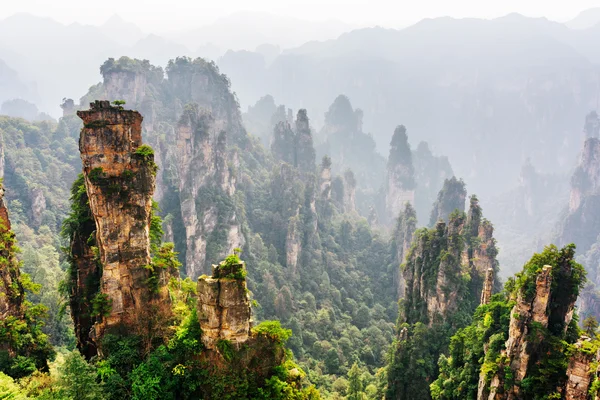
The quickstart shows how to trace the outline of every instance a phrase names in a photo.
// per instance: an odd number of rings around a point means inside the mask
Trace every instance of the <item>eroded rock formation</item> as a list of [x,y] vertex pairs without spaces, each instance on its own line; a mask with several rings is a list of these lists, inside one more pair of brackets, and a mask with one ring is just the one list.
[[[19,316],[23,313],[21,308],[24,297],[24,290],[19,280],[20,272],[18,266],[18,262],[13,248],[15,240],[15,236],[11,229],[11,225],[4,199],[4,189],[0,184],[0,255],[1,259],[0,266],[0,320],[4,320],[10,316]],[[2,343],[0,343],[0,350],[2,347]]]
[[[440,221],[430,231],[421,231],[413,240],[413,246],[406,257],[406,266],[403,273],[406,284],[405,320],[409,323],[424,322],[432,325],[436,320],[449,318],[458,308],[474,309],[480,302],[488,269],[495,271],[499,268],[496,258],[497,252],[491,223],[482,217],[481,209],[475,196],[472,196],[468,214],[460,213],[453,214],[447,223]],[[454,278],[466,272],[470,275],[469,287]]]
[[417,217],[414,208],[408,203],[406,203],[403,210],[398,217],[392,241],[392,250],[395,257],[394,262],[394,280],[398,298],[403,298],[405,295],[405,279],[401,271],[400,266],[405,262],[405,258],[408,254],[413,238],[414,233],[417,228]]
[[[77,113],[84,123],[79,143],[83,168],[84,181],[90,208],[96,227],[95,239],[98,250],[98,261],[102,267],[99,292],[94,302],[101,303],[102,314],[96,323],[91,337],[97,343],[107,330],[126,329],[129,333],[140,333],[154,323],[158,323],[150,329],[158,329],[170,312],[170,302],[166,285],[167,271],[151,269],[150,244],[150,221],[152,214],[152,196],[154,191],[156,169],[151,148],[142,145],[141,129],[142,117],[137,111],[125,110],[120,107],[111,106],[108,101],[97,101],[89,105],[91,109]],[[158,284],[156,290],[149,287],[148,280],[154,273]]]
[[245,267],[243,263],[229,265],[224,262],[218,265],[213,265],[213,272],[212,277],[201,276],[198,281],[198,315],[203,334],[202,339],[205,346],[210,349],[215,349],[219,340],[227,340],[237,345],[244,343],[249,339],[251,324],[251,311],[245,279]]
[[219,259],[232,252],[234,248],[242,247],[245,241],[236,213],[233,201],[236,181],[233,171],[237,164],[237,155],[228,153],[227,148],[227,134],[223,129],[222,123],[214,119],[213,115],[195,105],[189,105],[185,110],[178,124],[176,132],[178,177],[181,214],[186,233],[186,271],[188,276],[197,277],[208,270],[211,260]]

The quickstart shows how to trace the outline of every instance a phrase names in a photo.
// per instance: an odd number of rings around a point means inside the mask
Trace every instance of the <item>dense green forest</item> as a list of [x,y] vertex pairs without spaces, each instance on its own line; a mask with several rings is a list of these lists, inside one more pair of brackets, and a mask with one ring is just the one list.
[[[376,152],[374,140],[362,130],[362,111],[353,109],[347,96],[337,96],[324,118],[325,126],[317,133],[305,108],[291,112],[269,100],[243,116],[229,82],[212,61],[182,57],[170,61],[164,71],[146,61],[124,58],[107,60],[99,69],[104,81],[91,87],[78,106],[66,99],[61,120],[38,122],[0,116],[1,170],[5,190],[0,261],[0,398],[81,399],[193,399],[197,398],[332,399],[483,399],[493,395],[529,399],[573,398],[574,359],[585,366],[586,396],[599,390],[593,362],[598,343],[593,317],[579,328],[575,303],[587,280],[584,268],[576,262],[574,245],[550,246],[532,258],[517,275],[502,285],[492,222],[484,218],[477,195],[467,196],[466,182],[453,176],[447,159],[433,155],[425,142],[412,151],[409,130],[400,124],[391,134],[388,162]],[[249,327],[226,332],[241,341],[210,335],[226,327],[211,327],[210,292],[226,286],[239,297],[228,306]],[[115,330],[110,329],[116,310],[132,307],[126,296],[120,304],[112,295],[131,283],[133,303],[142,298],[150,309]],[[112,288],[112,267],[128,259],[137,260],[130,275],[121,274]],[[137,130],[143,135],[123,142],[110,136]],[[149,245],[140,252],[131,250],[141,236]],[[97,110],[105,119],[82,122]]]

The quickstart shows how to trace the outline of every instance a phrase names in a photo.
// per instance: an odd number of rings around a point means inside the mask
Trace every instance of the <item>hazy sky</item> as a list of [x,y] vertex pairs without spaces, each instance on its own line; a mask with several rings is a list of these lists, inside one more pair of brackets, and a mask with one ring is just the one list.
[[584,9],[600,6],[600,0],[400,0],[209,0],[4,0],[0,0],[0,18],[4,18],[18,12],[27,12],[42,16],[49,16],[64,23],[77,22],[92,24],[100,24],[113,14],[117,13],[126,20],[134,22],[147,32],[154,32],[198,26],[234,12],[250,10],[297,17],[302,19],[321,20],[334,18],[347,22],[365,25],[377,24],[390,27],[399,27],[413,23],[423,18],[444,16],[493,18],[512,12],[518,12],[528,16],[544,16],[550,19],[564,21],[571,19]]

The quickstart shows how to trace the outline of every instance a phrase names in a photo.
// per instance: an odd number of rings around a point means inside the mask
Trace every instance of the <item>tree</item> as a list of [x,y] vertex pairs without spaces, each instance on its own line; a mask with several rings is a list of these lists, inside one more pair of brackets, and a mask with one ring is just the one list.
[[594,316],[590,316],[586,318],[585,318],[583,322],[583,326],[584,330],[589,337],[591,338],[595,338],[597,334],[597,331],[599,324],[595,317]]
[[59,392],[62,397],[70,399],[85,400],[100,400],[105,399],[101,384],[97,382],[97,373],[95,367],[87,363],[83,357],[75,350],[67,356],[64,363],[59,369]]
[[351,368],[348,373],[348,395],[347,400],[361,400],[365,397],[362,391],[362,384],[360,376],[361,372],[356,362],[355,362]]

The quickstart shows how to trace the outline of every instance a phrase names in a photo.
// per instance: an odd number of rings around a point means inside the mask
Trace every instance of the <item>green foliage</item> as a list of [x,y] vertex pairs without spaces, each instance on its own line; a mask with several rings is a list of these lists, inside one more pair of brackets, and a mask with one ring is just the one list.
[[223,357],[225,360],[230,361],[234,358],[235,354],[235,349],[230,341],[225,339],[219,339],[217,342],[216,346],[219,351],[219,352]]
[[109,316],[112,308],[112,302],[108,295],[103,293],[97,293],[91,302],[92,308],[92,316],[106,317]]
[[282,328],[279,321],[262,321],[260,324],[252,329],[253,333],[260,335],[263,335],[276,342],[280,344],[285,344],[292,334],[292,330]]
[[59,369],[60,375],[58,381],[57,395],[59,399],[96,400],[106,399],[103,386],[98,380],[96,367],[87,363],[85,359],[76,351],[72,351],[65,359],[64,363]]
[[[484,374],[486,386],[497,373],[504,377],[504,386],[516,384],[520,387],[523,398],[534,399],[560,398],[557,388],[564,384],[570,355],[572,351],[571,344],[578,338],[577,320],[576,315],[568,327],[564,326],[567,316],[585,279],[585,272],[581,266],[574,261],[574,245],[568,245],[560,250],[554,246],[547,246],[542,253],[534,254],[514,280],[507,281],[503,294],[493,296],[489,304],[480,306],[477,310],[470,325],[460,330],[452,337],[448,356],[442,355],[439,360],[439,376],[431,385],[431,395],[434,400],[451,399],[477,399],[479,374]],[[526,378],[519,382],[514,382],[514,374],[506,357],[501,355],[509,333],[509,324],[514,301],[508,300],[519,297],[531,301],[536,294],[536,281],[546,265],[551,266],[552,286],[551,284],[548,314],[548,327],[533,321],[527,321],[527,349],[529,360]],[[598,323],[589,320],[587,326],[594,333]],[[586,351],[585,344],[581,351]],[[520,317],[517,313],[513,318]]]

